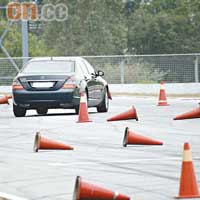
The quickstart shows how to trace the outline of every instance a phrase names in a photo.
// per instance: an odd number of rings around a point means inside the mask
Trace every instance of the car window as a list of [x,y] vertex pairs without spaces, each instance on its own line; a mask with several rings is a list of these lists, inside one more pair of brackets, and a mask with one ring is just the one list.
[[75,72],[75,62],[73,61],[46,61],[42,60],[44,61],[32,61],[27,64],[22,70],[22,73],[28,74],[31,73],[35,74],[48,73],[70,73]]
[[90,74],[94,74],[95,73],[94,69],[91,65],[87,60],[85,60],[83,61],[87,68]]
[[80,66],[79,62],[76,61],[76,73],[77,77],[78,77],[82,79],[84,79],[84,73]]
[[79,66],[81,69],[85,77],[86,75],[86,77],[90,76],[90,74],[85,64],[81,61],[79,61]]

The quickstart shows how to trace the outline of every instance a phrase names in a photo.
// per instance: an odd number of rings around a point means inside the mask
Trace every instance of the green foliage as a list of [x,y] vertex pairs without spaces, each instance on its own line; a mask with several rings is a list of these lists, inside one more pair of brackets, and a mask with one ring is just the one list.
[[156,83],[164,79],[164,78],[168,73],[169,72],[164,72],[158,69],[157,68],[156,70],[154,65],[141,60],[141,61],[131,64],[127,64],[125,70],[126,83]]
[[[21,43],[22,43],[21,31],[21,27],[20,23],[14,23],[10,28],[3,42],[4,47],[8,50],[9,54],[13,57],[21,57],[22,55]],[[49,55],[53,54],[53,50],[49,50],[42,39],[41,39],[36,35],[29,33],[29,55],[30,57],[39,56],[44,56],[48,54]],[[0,21],[0,34],[1,36],[6,27],[6,22],[7,21],[4,20]],[[5,56],[1,49],[0,50],[0,57],[5,57]]]
[[[54,21],[44,23],[42,31],[38,33],[29,33],[30,56],[57,55],[61,56],[70,55],[98,55],[125,54],[144,54],[191,53],[200,51],[200,0],[134,0],[136,1],[128,0],[68,0],[43,0],[43,3],[54,3],[52,4],[62,3],[68,5],[69,15],[68,20],[61,22]],[[15,23],[5,40],[4,44],[12,56],[21,56],[21,34],[20,23]],[[0,35],[3,31],[6,19],[4,15],[4,20],[0,20]],[[7,4],[9,0],[1,0],[0,5],[3,6]],[[2,11],[0,17],[3,17]]]
[[[56,22],[57,21],[51,23],[46,27],[44,35],[46,36],[46,42],[49,48],[55,47],[58,55],[88,55],[111,54],[121,54],[126,47],[127,41],[127,30],[125,21],[122,10],[123,9],[122,2],[116,1],[112,1],[114,2],[104,0],[102,1],[93,1],[83,0],[71,3],[71,1],[65,1],[69,8],[69,17],[67,21],[62,23]],[[54,35],[54,40],[52,40],[52,35]]]
[[142,6],[131,15],[130,26],[129,32],[130,40],[129,49],[134,49],[136,53],[141,54],[173,53],[188,53],[199,52],[200,48],[200,43],[198,31],[200,28],[199,14],[200,6],[200,1],[184,0],[154,0],[153,3],[148,6]]
[[44,40],[43,40],[37,36],[33,34],[29,34],[29,55],[30,57],[45,56],[50,56],[55,54],[54,49],[48,49],[48,48],[45,44]]

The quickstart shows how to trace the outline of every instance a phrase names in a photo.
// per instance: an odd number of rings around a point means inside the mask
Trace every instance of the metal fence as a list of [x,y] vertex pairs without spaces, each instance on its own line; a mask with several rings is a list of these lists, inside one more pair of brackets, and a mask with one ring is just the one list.
[[[123,83],[127,84],[136,83],[157,83],[162,80],[169,83],[184,83],[199,82],[200,78],[200,54],[179,54],[175,55],[139,55],[105,56],[84,56],[94,67],[97,70],[101,70],[105,72],[105,78],[109,83],[114,84],[118,84]],[[23,58],[12,58],[12,60],[5,58],[0,58],[0,85],[10,85],[14,77],[18,72],[17,67],[20,69],[22,68]]]

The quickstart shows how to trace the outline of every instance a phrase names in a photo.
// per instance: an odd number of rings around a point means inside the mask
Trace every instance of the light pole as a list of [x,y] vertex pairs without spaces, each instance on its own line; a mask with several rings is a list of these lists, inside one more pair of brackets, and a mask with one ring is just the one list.
[[21,30],[22,38],[22,53],[23,61],[23,65],[28,61],[29,53],[29,49],[28,34],[28,21],[23,19],[21,21],[21,26],[22,32]]
[[[21,27],[22,43],[22,51],[23,65],[28,61],[29,53],[29,48],[28,33],[28,20],[22,18],[21,21]],[[19,4],[20,3],[26,2],[26,0],[19,0]],[[21,12],[23,12],[22,9],[22,5],[21,8]]]

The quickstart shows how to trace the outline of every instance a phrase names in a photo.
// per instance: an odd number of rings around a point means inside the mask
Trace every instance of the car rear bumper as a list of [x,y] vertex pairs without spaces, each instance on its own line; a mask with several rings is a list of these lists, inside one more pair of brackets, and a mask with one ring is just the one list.
[[19,105],[28,109],[40,107],[55,108],[73,108],[78,105],[79,105],[80,101],[79,89],[60,89],[62,90],[54,91],[33,91],[21,90],[17,90],[13,91],[13,100],[15,105]]

